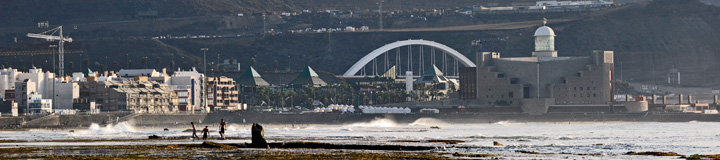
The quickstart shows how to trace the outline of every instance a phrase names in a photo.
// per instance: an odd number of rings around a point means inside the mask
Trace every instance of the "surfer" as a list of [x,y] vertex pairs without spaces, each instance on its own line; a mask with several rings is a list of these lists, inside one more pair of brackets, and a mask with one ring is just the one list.
[[205,140],[209,137],[208,136],[209,131],[208,126],[204,126],[206,127],[201,131],[203,135],[203,140]]
[[224,140],[225,138],[225,126],[226,124],[224,120],[225,119],[221,119],[220,126],[220,131],[219,131],[221,138],[219,139]]
[[191,121],[192,129],[192,134],[191,138],[200,139],[196,133],[197,129],[196,130],[196,126],[193,121],[192,123]]

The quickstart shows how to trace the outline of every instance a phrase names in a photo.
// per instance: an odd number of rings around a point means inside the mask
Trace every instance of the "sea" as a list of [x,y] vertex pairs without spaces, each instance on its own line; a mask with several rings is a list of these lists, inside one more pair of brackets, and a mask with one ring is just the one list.
[[[675,152],[683,155],[702,154],[720,154],[720,122],[607,122],[586,122],[520,123],[509,121],[481,124],[453,124],[430,118],[421,118],[412,123],[397,123],[387,119],[377,119],[366,122],[337,125],[284,125],[264,124],[265,135],[269,142],[323,142],[341,144],[402,145],[419,146],[435,146],[437,152],[457,153],[488,153],[505,155],[520,159],[524,157],[530,159],[540,158],[603,159],[660,159],[657,157],[624,155],[628,152]],[[193,133],[188,131],[189,125],[179,125],[163,127],[138,127],[128,123],[118,123],[120,124],[103,126],[95,124],[85,128],[63,129],[33,129],[25,131],[0,131],[0,140],[10,141],[17,140],[22,142],[1,142],[0,148],[17,147],[50,146],[105,145],[188,144],[202,142],[188,138]],[[250,124],[229,124],[227,134],[228,140],[215,140],[219,137],[217,125],[209,125],[211,141],[226,143],[250,143]],[[146,139],[151,135],[180,138],[175,140],[133,141],[135,139]],[[73,142],[72,140],[124,140],[128,141]],[[431,140],[459,140],[459,144],[447,144]],[[532,151],[540,154],[524,156],[518,151]],[[504,146],[495,146],[494,140]],[[206,125],[199,124],[198,131]],[[664,157],[668,159],[673,159],[678,157]]]

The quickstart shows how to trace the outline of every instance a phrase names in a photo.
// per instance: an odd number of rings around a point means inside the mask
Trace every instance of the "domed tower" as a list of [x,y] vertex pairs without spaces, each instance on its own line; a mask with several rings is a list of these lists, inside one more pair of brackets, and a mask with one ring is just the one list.
[[535,36],[535,51],[533,51],[533,56],[536,57],[557,57],[557,51],[555,51],[554,44],[555,34],[553,30],[549,27],[545,25],[547,22],[546,18],[544,21],[544,25],[535,31],[534,38]]

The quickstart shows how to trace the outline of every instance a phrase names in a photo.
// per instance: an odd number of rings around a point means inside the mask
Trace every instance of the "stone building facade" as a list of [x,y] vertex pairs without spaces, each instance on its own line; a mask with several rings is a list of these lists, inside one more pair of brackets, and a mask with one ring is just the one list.
[[[612,74],[614,69],[613,51],[594,51],[587,56],[577,57],[558,57],[554,45],[555,34],[550,27],[542,26],[535,31],[536,48],[531,57],[519,57],[501,58],[500,53],[492,52],[477,53],[476,58],[477,67],[461,69],[460,78],[461,86],[460,97],[465,100],[471,100],[481,105],[494,106],[522,107],[527,112],[537,112],[542,113],[547,111],[548,105],[572,105],[576,106],[598,104],[608,104],[612,97]],[[543,108],[526,108],[530,106]]]
[[208,106],[213,110],[217,110],[221,109],[226,110],[234,110],[238,109],[239,105],[240,105],[238,97],[238,91],[236,86],[236,82],[234,79],[222,76],[220,77],[209,77],[206,84],[208,91],[207,97],[208,101]]
[[92,101],[95,105],[95,109],[99,109],[103,111],[128,111],[158,113],[167,112],[173,112],[178,111],[178,96],[175,91],[169,88],[166,84],[150,81],[137,81],[120,78],[118,81],[94,81],[80,82],[80,98],[75,103],[75,109],[84,110],[90,110]]

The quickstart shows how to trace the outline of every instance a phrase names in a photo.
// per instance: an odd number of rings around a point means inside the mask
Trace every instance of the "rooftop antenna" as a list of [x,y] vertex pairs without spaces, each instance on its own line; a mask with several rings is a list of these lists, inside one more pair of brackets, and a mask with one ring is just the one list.
[[542,10],[543,16],[543,26],[546,26],[547,22],[547,18],[546,20],[545,16],[546,18],[545,13],[547,8],[544,4],[542,7],[543,12]]

